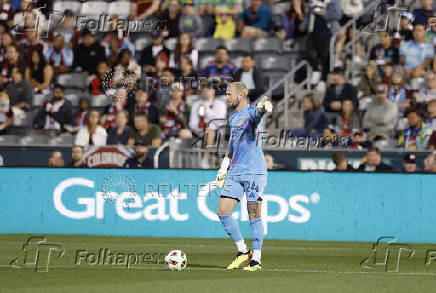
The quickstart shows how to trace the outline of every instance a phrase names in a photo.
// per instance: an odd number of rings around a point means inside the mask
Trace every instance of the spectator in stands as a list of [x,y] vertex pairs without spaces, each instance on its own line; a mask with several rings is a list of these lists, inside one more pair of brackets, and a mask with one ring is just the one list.
[[[45,17],[40,11],[40,10],[35,8],[34,2],[36,2],[37,1],[29,0],[21,0],[19,4],[19,10],[15,12],[13,23],[14,27],[21,28],[19,27],[24,27],[26,22],[25,19],[27,17],[31,14],[34,19],[38,19],[38,25],[42,28],[46,27],[45,26]],[[22,35],[22,37],[26,37],[24,36]]]
[[414,108],[407,109],[406,115],[408,122],[409,128],[405,129],[400,136],[398,140],[398,147],[404,148],[406,150],[419,150],[421,151],[427,149],[430,138],[432,134],[432,129],[427,126],[423,121],[421,114]]
[[88,114],[90,107],[90,106],[89,102],[87,98],[81,98],[79,101],[79,109],[77,113],[75,114],[73,123],[74,129],[72,129],[72,132],[76,133],[80,128],[86,126],[87,124],[88,118]]
[[92,95],[100,95],[105,94],[106,89],[104,89],[109,87],[109,84],[104,84],[110,82],[109,76],[106,75],[110,72],[110,68],[108,65],[106,61],[101,61],[97,66],[97,75],[92,79],[90,84],[89,85],[89,93]]
[[129,124],[132,125],[134,124],[134,119],[135,115],[139,113],[143,113],[147,115],[149,123],[154,124],[159,124],[159,111],[157,107],[148,100],[148,93],[144,90],[140,89],[135,92],[135,103],[130,105],[128,109],[130,119]]
[[105,60],[105,51],[103,47],[95,40],[95,32],[85,29],[82,33],[82,41],[74,50],[74,56],[73,67],[77,71],[82,72],[86,74],[95,74],[97,65],[102,61]]
[[193,47],[192,38],[190,34],[188,33],[182,33],[179,37],[173,54],[171,54],[169,65],[171,67],[181,68],[180,67],[181,59],[184,57],[189,57],[192,61],[195,70],[197,68],[198,60],[198,51]]
[[12,82],[7,84],[6,89],[9,96],[12,109],[17,114],[19,110],[26,111],[30,110],[31,104],[32,106],[33,91],[32,87],[29,81],[25,77],[25,71],[24,67],[14,66],[12,70]]
[[383,163],[382,158],[380,151],[377,147],[373,147],[369,148],[367,153],[366,160],[364,157],[364,162],[360,165],[358,169],[359,171],[372,172],[387,172],[392,171],[392,170],[391,166],[387,165],[388,164]]
[[126,49],[130,51],[130,56],[135,60],[135,46],[130,40],[128,36],[123,30],[116,30],[109,32],[101,43],[101,44],[105,49],[106,58],[111,66],[115,66],[120,60],[120,53]]
[[64,167],[64,162],[62,153],[58,150],[56,150],[52,152],[49,158],[48,166],[51,167]]
[[340,112],[342,108],[342,101],[346,99],[352,100],[355,105],[355,109],[358,109],[357,91],[355,87],[351,84],[346,82],[343,69],[340,67],[335,67],[331,74],[332,84],[327,88],[324,99],[323,105],[326,112]]
[[436,150],[436,131],[433,131],[433,133],[430,139],[428,149],[431,150]]
[[141,68],[132,57],[131,53],[129,49],[122,49],[119,55],[119,60],[120,60],[119,64],[115,66],[114,71],[113,81],[112,81],[114,85],[120,84],[124,84],[126,75],[124,74],[128,71],[132,72],[136,75],[136,79],[139,79],[141,76]]
[[396,104],[387,100],[387,86],[384,84],[378,84],[376,91],[376,98],[368,107],[363,119],[363,128],[369,131],[369,136],[373,137],[377,135],[385,135],[390,136],[397,122],[398,114],[398,108]]
[[225,102],[215,98],[215,90],[212,83],[210,83],[202,87],[202,99],[193,102],[189,120],[189,127],[194,135],[201,138],[204,138],[204,146],[212,146],[215,142],[215,138],[220,126],[224,125],[225,123],[227,111],[227,106]]
[[141,53],[141,57],[140,64],[145,72],[148,73],[156,72],[156,67],[155,69],[157,57],[161,55],[169,60],[170,56],[170,50],[163,45],[163,38],[162,33],[158,31],[154,31],[151,35],[152,35],[152,44],[146,47]]
[[0,92],[0,135],[8,134],[7,133],[7,128],[13,123],[14,119],[14,114],[9,104],[9,98],[7,94],[3,92]]
[[429,173],[436,173],[436,154],[434,151],[433,153],[428,155],[425,160],[424,163],[424,170]]
[[47,63],[44,56],[42,52],[35,51],[32,53],[31,64],[26,68],[26,72],[25,74],[26,78],[31,84],[34,89],[35,93],[48,94],[49,88],[52,83],[54,72],[53,67]]
[[396,104],[397,104],[399,112],[403,113],[406,109],[410,107],[410,101],[409,99],[411,95],[410,91],[406,90],[406,85],[401,70],[401,68],[397,68],[392,75],[392,81],[388,91],[388,100]]
[[55,73],[70,72],[73,64],[73,50],[65,45],[63,35],[59,35],[55,37],[54,36],[53,45],[48,47],[47,48],[44,53],[45,54],[45,58],[48,64],[52,66]]
[[173,87],[177,87],[179,85],[173,86],[175,78],[174,74],[171,70],[167,68],[162,71],[162,74],[157,81],[158,82],[156,86],[152,88],[153,94],[153,98],[152,100],[155,104],[158,109],[161,110],[164,108],[164,104],[170,99],[172,93]]
[[190,110],[187,104],[182,100],[183,94],[183,85],[180,83],[173,84],[173,89],[171,93],[171,99],[165,103],[162,110],[163,114],[160,118],[160,123],[162,130],[163,137],[166,138],[174,136],[179,136],[179,132],[183,129],[187,129],[188,125],[188,121],[189,115]]
[[397,65],[399,62],[399,49],[394,45],[392,37],[389,37],[387,32],[380,32],[380,43],[376,45],[371,49],[369,59],[375,61],[380,70],[382,70],[381,66],[388,64],[393,65]]
[[85,147],[90,146],[102,146],[106,145],[107,134],[105,129],[99,125],[100,115],[99,111],[95,109],[90,109],[88,116],[88,124],[85,126],[79,129],[75,139],[74,145]]
[[267,36],[271,29],[271,25],[272,15],[270,9],[266,5],[262,4],[262,0],[250,0],[250,7],[246,8],[239,16],[237,26],[237,30],[241,33],[241,37],[248,38],[261,38]]
[[220,88],[218,90],[217,94],[220,95],[225,93],[225,87],[226,81],[232,81],[235,70],[235,65],[229,61],[229,53],[227,49],[223,46],[218,46],[215,51],[215,61],[210,63],[205,67],[204,71],[203,76],[210,79],[215,78],[220,80],[219,84]]
[[248,97],[251,101],[255,101],[263,92],[265,90],[261,74],[255,66],[255,61],[253,55],[249,53],[245,53],[243,56],[241,68],[236,71],[234,75],[234,81],[242,81],[249,90]]
[[224,7],[229,11],[231,17],[232,15],[237,16],[241,13],[244,3],[243,1],[239,0],[213,1],[215,0],[207,0],[205,1],[201,1],[198,6],[198,14],[202,15],[205,14],[209,14],[211,15],[218,14],[220,10]]
[[342,109],[340,117],[336,121],[335,129],[338,134],[344,136],[350,136],[360,131],[361,127],[360,119],[354,108],[354,104],[352,100],[346,99],[342,102]]
[[181,82],[183,83],[185,95],[186,96],[197,93],[198,88],[199,84],[199,79],[197,71],[194,70],[191,58],[187,56],[181,59],[180,69],[181,69],[180,75],[179,77]]
[[405,11],[400,14],[400,27],[399,34],[396,34],[394,37],[400,41],[408,41],[413,39],[413,23],[414,17],[412,13]]
[[417,24],[427,25],[427,20],[429,17],[433,17],[435,12],[436,12],[433,8],[433,0],[421,0],[420,3],[421,4],[421,8],[417,8],[413,10],[414,19],[414,23]]
[[80,38],[80,31],[76,28],[75,23],[74,12],[70,9],[66,9],[63,14],[63,18],[61,23],[55,27],[50,29],[48,37],[48,42],[52,42],[54,38],[59,35],[63,36],[66,46],[73,49],[77,46]]
[[304,108],[304,128],[295,128],[291,130],[290,135],[293,137],[320,137],[323,135],[323,131],[327,126],[328,123],[325,115],[323,111],[319,109],[319,107],[312,95],[304,96],[303,102]]
[[[1,34],[1,39],[2,41],[0,45],[0,64],[2,64],[2,69],[3,71],[3,64],[7,59],[7,48],[12,45],[15,45],[16,47],[16,41],[13,36],[10,32],[5,32]],[[4,75],[2,71],[2,77]]]
[[84,152],[83,146],[75,145],[72,148],[72,161],[68,166],[68,167],[75,168],[88,168],[88,165],[85,163],[83,158]]
[[34,128],[51,129],[57,129],[62,131],[65,129],[65,125],[72,125],[72,103],[65,98],[64,89],[63,85],[55,85],[53,91],[53,98],[50,100],[43,103],[42,109],[38,113],[33,122]]
[[14,10],[12,5],[11,5],[9,0],[1,0],[0,3],[0,20],[10,27],[13,25],[14,14]]
[[334,171],[355,171],[355,169],[349,164],[348,164],[346,156],[344,152],[343,152],[337,151],[339,152],[334,152],[332,156],[332,160],[335,165],[335,167]]
[[153,15],[158,12],[159,8],[160,1],[158,0],[145,1],[137,0],[133,0],[131,4],[130,18],[134,20],[140,20],[145,19]]
[[146,146],[158,147],[161,145],[162,137],[161,130],[158,125],[149,123],[146,114],[142,113],[137,113],[134,119],[134,123],[135,129],[131,131],[128,143],[129,146],[133,146],[137,140],[142,140]]
[[140,168],[149,169],[153,168],[153,164],[151,159],[149,159],[147,155],[148,151],[147,145],[146,141],[139,139],[135,141],[135,157],[128,158],[125,162],[123,166],[125,168]]
[[183,5],[182,14],[179,21],[179,29],[181,33],[189,33],[194,38],[199,38],[203,36],[203,24],[202,20],[198,14],[195,14],[195,10],[194,5],[192,0],[185,0]]
[[222,8],[218,8],[216,9],[217,11],[215,19],[216,25],[215,30],[213,36],[213,38],[217,38],[226,40],[234,38],[236,29],[236,25],[231,16],[230,11],[227,6]]
[[129,113],[125,110],[123,110],[116,113],[116,126],[114,126],[108,130],[108,135],[106,144],[109,145],[117,145],[119,144],[126,145],[128,141],[130,134],[130,129],[127,125],[129,118]]
[[168,8],[161,12],[159,16],[159,19],[164,23],[165,23],[166,28],[163,32],[164,37],[170,38],[174,38],[179,36],[180,35],[179,26],[180,16],[181,16],[180,12],[180,8],[179,1],[177,0],[169,0],[168,3]]
[[32,54],[34,51],[43,52],[45,46],[47,46],[40,38],[40,33],[34,32],[28,34],[28,38],[26,40],[22,41],[21,42],[20,47],[20,51],[21,61],[23,65],[28,66],[30,65],[31,61]]
[[417,103],[421,103],[425,104],[433,100],[436,100],[436,74],[433,72],[427,72],[426,75],[426,87],[419,90],[419,92],[415,95]]
[[435,133],[436,131],[436,100],[431,100],[427,105],[427,110],[425,122]]
[[291,0],[290,3],[291,6],[289,10],[285,11],[281,16],[280,20],[280,24],[276,32],[276,36],[282,39],[295,39],[304,35],[304,33],[302,30],[302,23],[304,19],[304,1],[298,0]]
[[366,69],[364,73],[360,79],[359,82],[357,86],[357,90],[359,91],[359,95],[366,96],[374,96],[376,91],[376,87],[378,83],[379,84],[381,80],[376,66],[371,60],[366,66]]
[[102,117],[101,118],[101,125],[104,125],[104,128],[107,129],[107,130],[116,125],[116,121],[115,121],[117,113],[125,109],[127,104],[127,90],[124,88],[119,88],[116,92],[113,98],[113,101],[111,105],[107,106]]
[[271,170],[275,169],[275,166],[274,159],[271,154],[267,153],[264,153],[264,156],[267,167],[267,170]]
[[20,57],[19,48],[15,44],[9,45],[6,50],[6,60],[2,63],[1,80],[2,85],[5,86],[10,80],[12,73],[12,68],[15,66],[23,66],[22,62],[20,62]]
[[410,78],[423,77],[427,68],[431,65],[433,59],[434,51],[433,45],[425,41],[425,36],[426,32],[425,25],[421,24],[415,24],[413,34],[413,40],[403,42],[400,47],[400,62],[404,67],[404,71],[406,76]]
[[413,153],[407,153],[403,158],[403,169],[402,171],[406,173],[415,173],[417,170],[416,159],[416,155]]

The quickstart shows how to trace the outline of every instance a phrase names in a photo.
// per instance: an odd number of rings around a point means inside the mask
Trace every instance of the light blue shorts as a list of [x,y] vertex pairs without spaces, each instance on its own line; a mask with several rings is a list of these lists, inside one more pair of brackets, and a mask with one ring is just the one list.
[[227,198],[232,198],[240,201],[245,193],[246,195],[247,201],[255,201],[262,200],[262,196],[267,183],[267,174],[263,175],[228,175],[225,180],[225,184],[221,192],[220,197]]

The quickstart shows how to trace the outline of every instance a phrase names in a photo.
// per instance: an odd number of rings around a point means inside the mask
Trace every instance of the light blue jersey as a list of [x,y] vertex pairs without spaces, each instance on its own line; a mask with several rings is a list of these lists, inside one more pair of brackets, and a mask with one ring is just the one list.
[[228,175],[262,175],[267,174],[267,168],[262,149],[262,144],[261,135],[258,133],[263,131],[263,123],[262,118],[264,113],[259,113],[256,106],[247,105],[243,110],[233,112],[230,116],[228,123],[231,130],[230,140],[226,151],[233,154],[231,166]]

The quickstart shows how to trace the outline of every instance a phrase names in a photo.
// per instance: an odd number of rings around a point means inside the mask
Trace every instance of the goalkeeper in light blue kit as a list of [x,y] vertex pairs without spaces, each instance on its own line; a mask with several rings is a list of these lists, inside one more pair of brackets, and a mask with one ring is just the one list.
[[[257,106],[252,106],[247,103],[248,88],[241,82],[235,82],[228,85],[226,93],[226,98],[229,106],[235,110],[230,116],[228,123],[231,129],[231,134],[226,154],[223,160],[216,179],[217,185],[223,187],[219,201],[217,214],[225,230],[235,243],[238,250],[235,260],[226,268],[230,270],[239,268],[245,261],[250,263],[242,269],[246,271],[261,271],[261,251],[263,242],[264,232],[261,216],[262,195],[267,182],[267,168],[262,149],[262,142],[258,140],[258,133],[263,130],[263,123],[262,118],[265,112],[272,112],[272,104],[265,95]],[[247,206],[252,233],[253,253],[246,245],[239,229],[239,225],[233,217],[232,212],[246,192]]]

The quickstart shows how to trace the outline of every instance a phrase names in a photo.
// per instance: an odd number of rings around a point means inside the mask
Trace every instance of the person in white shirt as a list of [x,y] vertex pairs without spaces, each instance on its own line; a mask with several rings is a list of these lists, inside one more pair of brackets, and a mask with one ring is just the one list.
[[202,98],[194,102],[191,109],[189,127],[196,137],[204,138],[203,142],[206,146],[210,146],[214,144],[216,135],[218,130],[226,121],[227,107],[225,102],[215,98],[215,90],[210,83],[202,87]]
[[81,147],[92,146],[106,146],[107,133],[105,129],[98,124],[100,119],[100,113],[94,109],[89,111],[88,118],[88,122],[87,126],[82,127],[77,134],[74,145],[83,146]]

